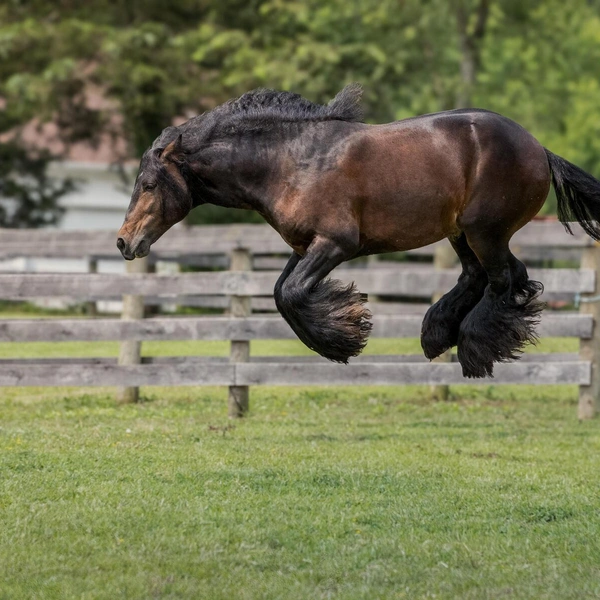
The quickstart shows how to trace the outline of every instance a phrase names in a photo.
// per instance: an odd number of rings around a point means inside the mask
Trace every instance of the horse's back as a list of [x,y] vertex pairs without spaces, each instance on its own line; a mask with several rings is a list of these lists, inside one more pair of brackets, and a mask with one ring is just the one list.
[[530,209],[508,226],[510,230],[517,229],[536,214],[548,192],[549,172],[544,150],[532,135],[515,122],[494,112],[478,109],[460,109],[416,117],[383,125],[374,125],[353,133],[353,140],[348,146],[343,166],[346,176],[356,182],[360,193],[356,203],[361,215],[361,229],[367,246],[372,246],[373,251],[415,248],[455,234],[462,229],[463,221],[477,219],[484,213],[495,215],[514,212],[514,204],[530,200]]

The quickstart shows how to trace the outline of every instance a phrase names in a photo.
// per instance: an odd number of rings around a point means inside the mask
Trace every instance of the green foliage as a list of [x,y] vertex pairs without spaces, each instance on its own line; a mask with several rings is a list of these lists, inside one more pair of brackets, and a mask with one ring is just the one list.
[[57,204],[57,200],[66,193],[74,189],[74,184],[69,180],[58,181],[49,177],[46,172],[49,156],[43,153],[34,157],[18,144],[13,142],[0,145],[0,227],[24,228],[31,227],[40,227],[55,224],[63,213],[63,209]]
[[515,119],[535,134],[543,144],[600,177],[600,143],[598,139],[600,116],[600,79],[597,67],[600,62],[600,11],[583,0],[566,3],[556,0],[526,3],[512,13],[507,12],[503,4],[495,4],[492,13],[489,35],[484,46],[483,65],[475,97],[477,103]]
[[[29,2],[14,0],[0,6],[0,95],[7,103],[0,115],[0,131],[33,117],[58,120],[65,140],[95,138],[101,130],[118,131],[128,140],[131,156],[138,156],[173,118],[193,115],[244,91],[260,86],[294,90],[316,101],[326,102],[345,84],[356,79],[364,85],[367,120],[381,122],[454,107],[465,93],[465,47],[474,47],[475,80],[467,92],[473,105],[495,110],[514,118],[554,151],[599,175],[600,169],[600,9],[598,3],[584,0],[505,0],[428,0],[294,1],[272,0],[183,0],[175,4],[157,0],[95,0],[84,2],[37,0]],[[91,105],[86,98],[91,86],[110,99],[109,105]],[[484,3],[491,7],[476,38],[479,17]],[[460,15],[468,41],[461,38]],[[123,117],[116,125],[115,113]]]

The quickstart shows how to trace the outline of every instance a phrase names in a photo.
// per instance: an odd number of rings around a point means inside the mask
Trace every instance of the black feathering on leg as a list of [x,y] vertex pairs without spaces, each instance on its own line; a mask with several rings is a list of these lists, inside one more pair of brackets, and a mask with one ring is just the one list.
[[456,344],[460,322],[453,318],[454,315],[446,310],[446,304],[443,297],[429,308],[423,320],[421,331],[421,345],[424,354],[427,359],[432,360],[437,357]]
[[537,338],[535,329],[540,320],[540,314],[546,305],[537,299],[544,287],[538,281],[527,280],[519,291],[513,293],[512,298],[507,299],[506,295],[496,296],[488,288],[483,298],[461,323],[458,342],[458,358],[463,370],[463,376],[471,378],[493,377],[493,363],[510,361],[519,358],[526,344],[536,344]]
[[461,263],[462,270],[457,283],[452,290],[443,295],[441,299],[430,307],[424,318],[421,331],[421,343],[425,356],[431,360],[457,344],[461,322],[479,301],[482,297],[489,279],[486,273],[467,241],[465,234],[461,233],[458,237],[449,240]]
[[299,286],[289,286],[286,281],[280,286],[276,286],[275,299],[279,311],[302,342],[308,347],[327,359],[346,364],[350,358],[359,355],[367,343],[372,326],[370,312],[365,305],[365,299],[356,288],[354,284],[346,285],[337,280],[327,279],[318,282],[312,289],[307,290]]
[[456,286],[428,309],[423,321],[421,332],[421,345],[427,359],[432,360],[457,344],[461,322],[480,300],[486,287],[487,279],[483,271],[481,276],[474,277],[470,276],[461,276]]

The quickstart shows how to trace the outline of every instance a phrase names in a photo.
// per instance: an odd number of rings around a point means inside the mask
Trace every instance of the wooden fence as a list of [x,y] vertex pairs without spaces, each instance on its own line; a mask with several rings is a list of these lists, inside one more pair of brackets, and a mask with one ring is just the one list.
[[[289,250],[273,230],[264,226],[181,228],[169,234],[157,244],[152,258],[202,264],[198,257],[231,257],[233,270],[169,274],[129,273],[119,275],[99,273],[77,274],[14,273],[0,275],[0,298],[4,300],[26,300],[44,297],[68,297],[84,302],[125,296],[133,300],[145,297],[175,300],[195,296],[225,298],[231,310],[229,316],[162,316],[143,319],[138,306],[128,318],[28,319],[0,320],[0,342],[116,340],[129,349],[117,359],[9,359],[0,361],[0,386],[116,386],[126,389],[154,385],[224,385],[230,387],[229,410],[232,417],[247,411],[249,385],[314,385],[481,384],[481,380],[464,380],[460,366],[450,356],[446,362],[428,362],[421,356],[360,356],[347,365],[332,364],[318,357],[251,357],[248,342],[260,339],[294,339],[294,334],[277,314],[251,315],[250,298],[259,297],[269,301],[278,271],[249,271],[257,257],[279,262]],[[572,258],[582,253],[581,268],[529,269],[532,277],[545,283],[546,296],[577,297],[582,303],[578,312],[545,311],[539,331],[541,336],[580,338],[579,354],[526,354],[519,362],[496,365],[493,384],[575,384],[580,386],[579,417],[589,418],[599,409],[600,377],[597,368],[600,344],[596,325],[598,288],[596,272],[600,265],[600,250],[581,235],[569,237],[558,223],[531,223],[514,238],[518,254],[539,260],[558,256]],[[435,270],[430,263],[385,263],[362,268],[337,268],[333,275],[345,281],[355,281],[360,290],[371,295],[401,297],[403,301],[429,298],[454,286],[458,272],[456,268]],[[104,257],[115,258],[114,233],[3,230],[0,257],[31,256],[76,257],[87,256],[91,262]],[[229,340],[232,346],[231,357],[139,357],[139,343],[150,340]],[[375,302],[372,338],[418,338],[425,306],[421,303],[389,315],[384,302]],[[411,254],[429,257],[440,251],[429,247]]]

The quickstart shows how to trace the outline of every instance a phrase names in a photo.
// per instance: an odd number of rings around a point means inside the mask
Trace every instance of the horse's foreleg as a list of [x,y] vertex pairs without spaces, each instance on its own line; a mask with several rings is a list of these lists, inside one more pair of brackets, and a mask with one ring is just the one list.
[[308,249],[304,256],[293,255],[276,284],[274,292],[276,304],[281,314],[304,344],[321,355],[333,361],[346,363],[350,357],[358,355],[365,346],[371,328],[370,313],[364,305],[364,299],[353,284],[345,285],[339,281],[324,278],[339,264],[352,256],[353,252],[344,249],[339,245],[329,240],[317,239]]
[[464,233],[451,243],[461,262],[462,272],[455,287],[429,308],[424,318],[421,333],[421,343],[425,356],[431,360],[457,344],[461,322],[482,298],[487,282],[487,276],[477,257],[467,243],[466,237]]
[[525,345],[536,341],[535,328],[544,305],[536,298],[543,289],[540,283],[529,279],[525,266],[510,253],[507,243],[499,245],[493,236],[468,236],[469,242],[487,273],[489,282],[482,299],[477,305],[464,319],[460,327],[458,343],[458,357],[463,369],[463,375],[467,377],[478,377],[493,376],[493,362],[503,362],[517,358]]

